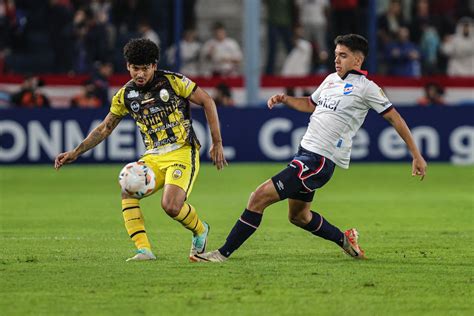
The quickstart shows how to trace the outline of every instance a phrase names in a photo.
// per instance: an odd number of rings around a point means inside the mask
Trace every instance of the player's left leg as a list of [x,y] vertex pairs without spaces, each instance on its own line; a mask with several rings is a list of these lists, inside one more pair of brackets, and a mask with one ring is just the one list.
[[341,247],[343,246],[344,238],[344,234],[336,227],[329,222],[319,214],[311,210],[311,202],[304,201],[293,199],[288,199],[289,211],[289,221],[293,224],[315,235],[334,242]]
[[204,252],[206,247],[209,230],[209,225],[200,220],[195,208],[187,202],[193,187],[194,182],[197,177],[199,170],[199,154],[197,148],[190,146],[186,146],[168,154],[162,159],[163,163],[162,165],[166,172],[164,191],[161,204],[166,213],[175,220],[181,223],[187,229],[193,232],[191,251],[191,255]]
[[190,257],[190,260],[196,262],[223,262],[247,240],[258,228],[262,219],[264,210],[273,203],[280,201],[280,198],[271,179],[269,179],[262,184],[253,192],[251,194],[246,208],[230,232],[226,239],[224,245],[217,250],[202,254],[198,254]]
[[358,244],[358,233],[356,229],[349,229],[343,233],[340,229],[328,222],[322,215],[310,210],[311,202],[294,199],[288,199],[289,209],[289,219],[291,223],[303,229],[308,231],[312,234],[333,242],[340,246],[347,254],[357,259],[361,259],[365,258],[365,254]]
[[164,190],[162,200],[162,206],[166,213],[175,220],[179,222],[187,229],[193,232],[193,239],[191,251],[191,256],[195,253],[201,253],[205,251],[209,229],[209,225],[199,219],[199,217],[194,207],[190,204],[185,202],[186,194],[183,189],[173,184],[166,184]]

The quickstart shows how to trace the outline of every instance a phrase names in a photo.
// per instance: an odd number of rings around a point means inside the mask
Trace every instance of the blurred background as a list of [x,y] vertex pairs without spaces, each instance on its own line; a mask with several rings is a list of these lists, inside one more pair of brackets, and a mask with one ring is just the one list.
[[[122,55],[123,46],[130,38],[145,37],[159,44],[161,51],[160,68],[181,72],[195,81],[212,95],[219,107],[224,138],[229,159],[237,161],[286,160],[292,156],[308,120],[307,116],[281,109],[271,113],[265,110],[266,99],[274,93],[285,92],[290,95],[303,96],[311,94],[328,74],[334,71],[333,39],[339,34],[358,33],[369,39],[370,52],[363,68],[369,71],[369,78],[381,86],[388,97],[405,115],[424,154],[430,160],[467,164],[474,164],[474,130],[473,126],[474,84],[474,0],[462,0],[227,0],[0,0],[0,163],[49,163],[57,153],[74,147],[107,113],[111,97],[129,78]],[[387,161],[409,160],[408,153],[390,127],[371,112],[361,132],[354,139],[353,159],[364,161]],[[81,161],[86,162],[113,162],[135,160],[142,150],[140,137],[131,122],[126,121],[109,139]],[[208,138],[202,112],[194,110],[195,114],[195,127],[204,145],[202,153],[204,160]]]

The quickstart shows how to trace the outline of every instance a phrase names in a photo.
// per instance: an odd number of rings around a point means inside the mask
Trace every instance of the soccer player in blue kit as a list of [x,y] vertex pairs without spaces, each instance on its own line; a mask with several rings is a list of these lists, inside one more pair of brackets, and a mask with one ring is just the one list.
[[223,262],[249,238],[259,227],[264,211],[267,207],[281,200],[288,199],[289,211],[289,219],[291,223],[315,235],[336,243],[350,256],[357,259],[365,259],[365,254],[358,244],[358,231],[353,228],[343,232],[329,222],[321,215],[311,210],[311,205],[316,189],[320,188],[328,182],[333,174],[336,165],[345,169],[349,167],[352,139],[364,121],[369,109],[373,109],[389,122],[405,142],[412,156],[412,175],[424,178],[427,166],[414,141],[408,126],[377,84],[366,78],[366,72],[360,69],[368,52],[368,41],[358,34],[339,35],[335,40],[335,73],[328,75],[314,93],[309,97],[293,97],[282,94],[273,95],[267,103],[270,110],[279,102],[298,111],[312,113],[309,124],[298,151],[291,162],[285,169],[262,184],[251,194],[246,208],[228,236],[224,245],[217,250],[192,256],[191,261],[200,262]]

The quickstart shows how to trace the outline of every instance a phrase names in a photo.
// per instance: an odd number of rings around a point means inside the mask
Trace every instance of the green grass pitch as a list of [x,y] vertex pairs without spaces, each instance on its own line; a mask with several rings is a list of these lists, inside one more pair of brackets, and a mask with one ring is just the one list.
[[[287,202],[281,202],[267,209],[259,230],[224,264],[188,264],[191,234],[161,211],[159,193],[142,201],[147,230],[158,259],[154,262],[124,263],[135,250],[123,226],[117,177],[121,165],[70,165],[57,172],[52,167],[6,166],[0,168],[0,315],[343,315],[473,315],[474,254],[473,250],[474,208],[474,167],[456,167],[445,164],[431,164],[424,182],[411,177],[409,163],[401,164],[353,164],[348,171],[337,169],[333,178],[316,196],[313,208],[342,229],[357,227],[361,235],[360,242],[370,259],[358,262],[346,256],[334,244],[315,237],[287,222]],[[249,194],[257,185],[284,167],[285,163],[275,164],[233,164],[219,173],[210,165],[203,165],[190,200],[202,218],[212,225],[208,250],[219,247],[245,207]]]

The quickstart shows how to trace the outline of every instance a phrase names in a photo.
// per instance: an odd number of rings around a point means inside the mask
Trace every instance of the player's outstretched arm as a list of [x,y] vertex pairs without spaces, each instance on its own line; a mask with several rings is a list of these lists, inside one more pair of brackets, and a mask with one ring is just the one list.
[[411,133],[405,121],[398,112],[394,108],[389,111],[383,115],[383,116],[395,129],[405,142],[407,146],[410,151],[413,158],[412,167],[412,176],[421,176],[420,180],[423,180],[426,174],[427,163],[426,162],[419,151],[415,143]]
[[293,97],[283,94],[276,94],[269,98],[267,102],[268,109],[272,109],[276,104],[284,104],[291,108],[301,112],[312,113],[316,107],[310,102],[308,97]]
[[211,132],[212,143],[209,151],[211,159],[216,166],[219,171],[228,165],[224,155],[221,133],[220,132],[219,121],[215,102],[209,95],[209,94],[202,89],[198,87],[189,98],[191,102],[203,106],[208,124]]
[[82,154],[100,143],[111,134],[122,118],[109,112],[105,119],[81,142],[76,148],[70,151],[61,153],[56,157],[54,164],[55,170],[61,168],[64,164],[68,164],[73,162]]

